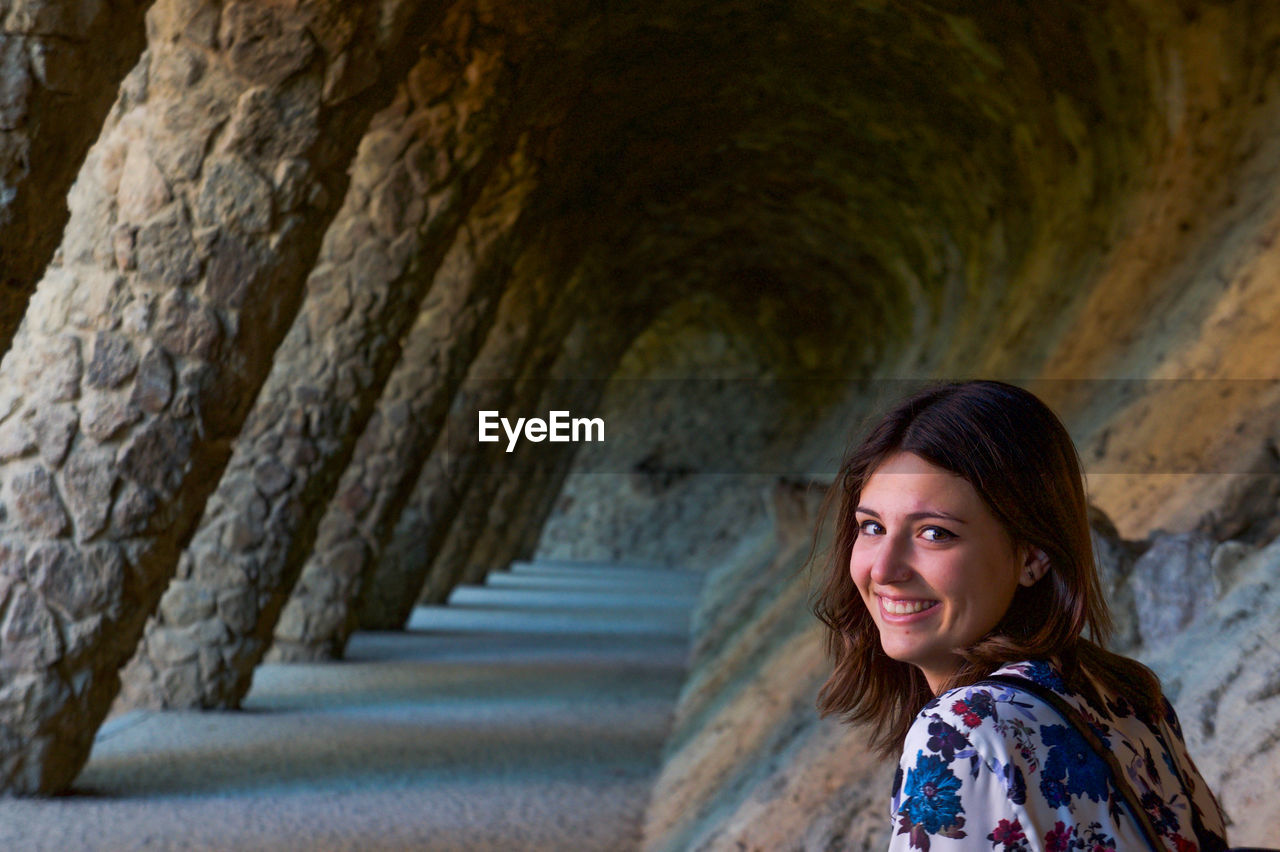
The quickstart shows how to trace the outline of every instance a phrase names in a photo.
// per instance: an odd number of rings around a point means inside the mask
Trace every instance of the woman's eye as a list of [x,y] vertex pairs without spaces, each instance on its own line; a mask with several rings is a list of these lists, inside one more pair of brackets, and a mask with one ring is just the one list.
[[861,522],[858,528],[859,534],[877,535],[881,532],[882,528],[878,522],[873,520],[868,519]]
[[952,533],[940,527],[932,526],[923,528],[921,535],[928,541],[943,541],[953,537]]

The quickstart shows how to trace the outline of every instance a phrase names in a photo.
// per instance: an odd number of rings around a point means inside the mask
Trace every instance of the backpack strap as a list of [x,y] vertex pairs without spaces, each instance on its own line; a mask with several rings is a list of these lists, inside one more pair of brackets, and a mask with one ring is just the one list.
[[1066,721],[1075,728],[1090,747],[1109,767],[1112,785],[1124,801],[1140,829],[1151,852],[1166,852],[1167,848],[1159,837],[1146,810],[1142,808],[1134,791],[1127,781],[1113,753],[1108,750],[1080,713],[1056,692],[1024,677],[1009,675],[994,674],[978,682],[975,686],[987,684],[998,685],[1033,694],[1051,706]]

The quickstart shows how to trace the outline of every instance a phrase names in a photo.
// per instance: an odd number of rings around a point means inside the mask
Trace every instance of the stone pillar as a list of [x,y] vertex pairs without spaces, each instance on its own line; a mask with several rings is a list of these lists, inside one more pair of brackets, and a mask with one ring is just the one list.
[[[451,406],[449,418],[416,478],[409,477],[410,491],[396,513],[386,512],[384,536],[371,544],[369,571],[357,590],[359,597],[349,603],[356,616],[345,621],[345,631],[331,641],[340,653],[355,626],[376,629],[401,629],[410,613],[426,570],[426,560],[421,554],[433,551],[446,531],[470,477],[480,462],[488,457],[477,441],[476,410],[505,408],[516,385],[510,377],[522,369],[524,378],[544,377],[551,362],[547,346],[558,339],[544,321],[556,315],[536,286],[547,279],[542,275],[527,271],[518,275],[499,306],[498,318]],[[482,445],[501,453],[502,443]],[[419,554],[419,558],[400,558],[401,554]]]
[[[554,502],[565,473],[569,468],[576,449],[572,444],[526,444],[521,447],[522,457],[486,467],[478,481],[474,481],[438,553],[427,555],[431,563],[424,590],[430,589],[432,602],[444,602],[456,584],[481,584],[490,571],[508,568],[513,542],[528,520],[517,514],[515,508],[528,495],[531,499],[530,511],[541,501]],[[579,415],[590,407],[591,400],[572,392],[560,382],[551,381],[543,394],[545,404],[532,406],[532,411],[545,412],[550,408],[567,409]]]
[[531,559],[537,550],[544,526],[555,507],[556,499],[564,486],[564,480],[572,470],[572,458],[562,459],[556,469],[549,471],[555,483],[544,492],[534,485],[521,495],[521,501],[512,512],[517,521],[513,526],[513,533],[504,536],[495,546],[497,554],[490,562],[495,565],[509,567],[512,562]]
[[[431,563],[422,592],[428,602],[444,602],[456,583],[482,583],[490,571],[505,569],[520,553],[525,540],[539,532],[570,469],[578,444],[523,443],[520,457],[484,466],[482,478],[472,484],[438,554],[425,553]],[[569,337],[549,380],[541,388],[540,399],[531,405],[528,414],[543,413],[553,409],[569,410],[573,416],[593,416],[610,374],[631,343],[636,331],[635,318],[644,314],[636,312],[629,315],[583,318]]]
[[[454,279],[471,271],[458,256],[458,227],[493,171],[505,107],[504,65],[498,52],[483,52],[472,62],[451,66],[439,58],[454,54],[441,46],[416,64],[394,102],[373,121],[355,160],[344,206],[327,234],[302,307],[240,436],[222,479],[126,673],[121,705],[135,707],[236,707],[249,689],[253,670],[268,649],[275,624],[315,539],[316,524],[401,352],[401,341],[434,279],[436,288],[454,286]],[[467,14],[451,14],[434,36],[449,40],[462,37]],[[429,313],[452,298],[435,293],[428,297]],[[414,364],[421,354],[408,351],[404,355]],[[460,244],[470,251],[469,231]]]
[[[543,525],[553,509],[564,480],[570,470],[576,453],[546,449],[536,464],[526,465],[520,473],[503,477],[481,514],[486,518],[480,535],[463,535],[461,530],[453,531],[432,561],[418,601],[424,604],[444,604],[454,587],[460,583],[482,584],[491,570],[507,570],[514,561],[531,558],[536,549]],[[468,554],[461,553],[464,546],[472,548]],[[464,516],[468,509],[464,508],[459,513]]]
[[119,685],[118,670],[132,652],[225,463],[230,440],[237,434],[297,305],[323,233],[346,186],[346,168],[363,128],[390,90],[379,74],[402,78],[409,65],[399,39],[427,25],[411,2],[271,4],[157,0],[147,55],[125,81],[104,132],[89,154],[69,198],[71,215],[57,256],[39,284],[12,348],[0,365],[0,498],[6,507],[0,526],[0,665],[6,671],[0,702],[0,791],[43,794],[63,789],[78,772]]
[[[320,522],[314,546],[276,628],[272,661],[330,658],[345,641],[353,601],[368,558],[386,534],[387,518],[395,519],[406,498],[406,490],[445,421],[449,403],[494,318],[501,288],[511,273],[508,255],[511,235],[533,180],[527,160],[519,148],[487,188],[453,245],[408,336],[403,354],[377,404],[377,411],[364,430]],[[334,636],[344,637],[336,646]]]
[[[524,543],[531,537],[536,545],[537,537],[556,500],[576,454],[574,446],[547,447],[548,454],[530,467],[528,477],[508,476],[502,480],[494,491],[484,525],[474,531],[470,538],[469,553],[465,559],[461,579],[465,583],[483,583],[489,572],[508,569],[513,561],[529,557],[533,549]],[[591,401],[598,401],[600,396],[597,392],[591,399],[576,396],[575,409],[589,412]]]
[[[414,602],[442,603],[465,574],[473,545],[482,534],[499,532],[486,524],[492,510],[495,520],[503,517],[512,504],[494,505],[494,494],[505,481],[509,501],[550,462],[566,451],[571,459],[573,444],[519,444],[518,454],[507,454],[505,442],[455,461],[451,467],[439,463],[439,450],[429,461],[382,557],[376,578],[367,591],[385,600],[380,609],[367,612],[371,598],[365,598],[360,625],[399,629],[409,617]],[[513,416],[536,416],[549,410],[575,404],[576,397],[560,379],[587,371],[609,371],[631,338],[627,323],[645,315],[640,311],[624,315],[613,328],[582,314],[582,290],[571,284],[560,298],[560,306],[548,317],[541,358],[524,358],[523,369],[515,381],[477,383],[477,398],[460,407],[463,417],[475,418],[475,409],[506,406]],[[555,330],[577,320],[568,335]],[[592,400],[583,397],[583,404],[589,408]],[[589,381],[575,387],[593,387]],[[503,393],[510,402],[498,402]]]
[[0,292],[0,353],[8,347],[39,276],[51,258],[68,218],[65,198],[92,142],[98,135],[122,79],[136,63],[145,45],[143,20],[148,0],[28,0],[0,4],[0,152]]
[[477,445],[477,410],[494,409],[509,417],[536,416],[536,406],[548,381],[549,358],[528,359],[518,378],[477,381],[458,407],[460,425],[449,432],[457,439],[456,445],[437,449],[428,462],[381,555],[376,576],[363,595],[359,620],[362,627],[401,629],[407,621],[418,598],[441,603],[458,580],[459,575],[467,557],[471,538],[458,535],[456,531],[472,519],[483,526],[494,481],[523,468],[520,461],[530,456],[530,447],[522,442],[513,453],[508,453],[505,433],[497,444]]

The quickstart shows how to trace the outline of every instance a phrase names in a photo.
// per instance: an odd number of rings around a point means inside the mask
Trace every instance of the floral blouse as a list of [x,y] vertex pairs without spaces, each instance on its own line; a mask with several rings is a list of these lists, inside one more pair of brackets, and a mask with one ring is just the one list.
[[[1132,852],[1147,850],[1141,830],[1109,781],[1109,770],[1070,723],[1035,695],[998,685],[955,688],[931,700],[911,725],[893,787],[891,852],[956,850]],[[1175,711],[1165,698],[1163,718],[1143,721],[1124,700],[1096,686],[1105,707],[1069,690],[1058,673],[1047,661],[1008,664],[997,673],[1022,676],[1055,690],[1080,712],[1114,754],[1168,849],[1174,852],[1216,852],[1226,848],[1224,818],[1219,805],[1188,754]],[[1192,807],[1197,812],[1206,834],[1203,848],[1193,828]],[[1178,780],[1179,771],[1191,789],[1185,794]]]

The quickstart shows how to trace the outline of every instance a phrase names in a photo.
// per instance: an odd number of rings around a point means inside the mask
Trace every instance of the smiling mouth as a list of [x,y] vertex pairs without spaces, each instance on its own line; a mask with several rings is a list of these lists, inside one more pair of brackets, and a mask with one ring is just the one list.
[[938,605],[939,601],[923,600],[896,600],[881,596],[881,602],[886,612],[896,615],[907,615],[922,612]]

